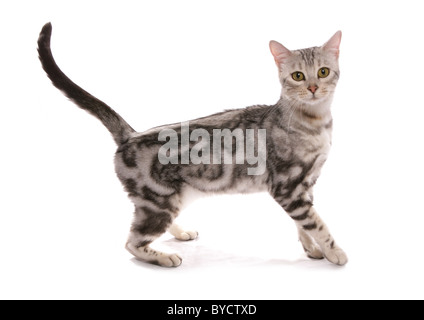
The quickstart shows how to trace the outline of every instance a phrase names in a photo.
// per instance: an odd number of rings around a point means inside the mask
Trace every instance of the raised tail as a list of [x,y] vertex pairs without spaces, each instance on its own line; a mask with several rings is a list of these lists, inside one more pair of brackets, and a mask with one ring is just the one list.
[[40,33],[38,41],[38,51],[40,60],[43,68],[54,85],[56,87],[60,90],[72,101],[81,108],[87,111],[99,119],[111,133],[117,145],[120,145],[126,141],[135,130],[117,113],[110,107],[81,88],[69,79],[60,69],[55,62],[51,51],[50,44],[52,29],[51,23],[45,24]]

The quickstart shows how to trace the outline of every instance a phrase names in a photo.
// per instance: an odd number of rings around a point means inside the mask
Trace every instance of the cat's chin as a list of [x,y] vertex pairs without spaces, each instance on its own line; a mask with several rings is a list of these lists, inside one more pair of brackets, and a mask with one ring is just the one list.
[[311,99],[308,99],[300,100],[297,102],[304,106],[309,108],[315,108],[320,106],[318,105],[321,105],[324,100],[325,99],[319,98],[315,98]]
[[312,96],[304,97],[299,97],[295,99],[286,96],[282,96],[283,99],[287,99],[287,101],[292,101],[292,103],[310,106],[318,106],[316,105],[331,103],[332,98],[327,96],[323,97],[318,97],[314,95],[310,95]]
[[309,104],[314,105],[318,104],[324,101],[326,99],[324,98],[315,96],[314,94],[313,96],[312,96],[306,101],[305,102]]
[[331,104],[331,97],[325,96],[327,97],[318,97],[314,95],[309,98],[302,101],[303,103],[307,105],[314,106],[325,104]]

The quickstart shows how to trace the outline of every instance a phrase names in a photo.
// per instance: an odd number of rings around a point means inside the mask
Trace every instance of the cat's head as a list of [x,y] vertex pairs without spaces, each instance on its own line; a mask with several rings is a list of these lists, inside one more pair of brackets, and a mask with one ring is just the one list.
[[270,41],[270,47],[271,51],[279,70],[279,75],[282,86],[282,97],[292,101],[312,106],[317,104],[326,100],[331,100],[339,77],[339,67],[338,63],[340,40],[341,42],[341,31],[337,31],[330,40],[326,42],[323,46],[291,51],[276,41]]

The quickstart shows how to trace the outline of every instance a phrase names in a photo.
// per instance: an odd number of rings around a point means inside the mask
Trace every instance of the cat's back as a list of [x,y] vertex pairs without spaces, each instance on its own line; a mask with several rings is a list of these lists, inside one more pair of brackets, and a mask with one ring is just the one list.
[[203,129],[213,135],[213,130],[222,130],[226,129],[233,130],[237,128],[243,129],[253,127],[257,127],[263,124],[266,116],[274,106],[262,105],[256,105],[238,109],[231,109],[227,110],[207,116],[187,121],[157,126],[142,132],[137,132],[133,133],[131,138],[125,143],[126,147],[131,144],[136,144],[140,146],[144,144],[149,145],[159,145],[164,143],[158,138],[162,131],[163,134],[174,131],[178,134],[179,138],[183,129],[188,129],[190,134],[194,129]]
[[[218,164],[214,153],[221,152],[222,156],[229,150],[225,148],[226,135],[230,136],[233,142],[238,140],[239,134],[243,135],[241,140],[246,147],[247,134],[248,130],[260,129],[270,106],[258,105],[240,109],[229,110],[189,121],[156,127],[140,133],[134,133],[132,137],[118,148],[115,158],[116,171],[120,180],[125,181],[132,177],[146,181],[152,184],[163,184],[178,189],[184,184],[193,186],[197,190],[218,192],[216,191],[252,192],[252,184],[257,186],[264,185],[266,174],[262,177],[249,175],[249,169],[259,164],[258,159],[255,165],[249,164],[245,157],[248,150],[243,148],[244,155],[243,160],[237,161],[234,152],[228,164],[224,158]],[[257,146],[252,146],[252,153],[257,152]],[[207,150],[210,155],[206,159],[203,153]],[[219,151],[215,148],[217,141],[220,142]],[[207,145],[202,151],[195,149],[203,146]],[[236,141],[231,147],[236,148]]]

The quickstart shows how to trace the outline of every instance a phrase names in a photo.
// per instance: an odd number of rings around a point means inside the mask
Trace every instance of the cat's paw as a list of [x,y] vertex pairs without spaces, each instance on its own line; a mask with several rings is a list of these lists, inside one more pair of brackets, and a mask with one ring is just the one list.
[[128,241],[125,248],[139,260],[165,267],[177,267],[181,265],[183,259],[179,255],[175,254],[164,253],[151,248],[147,245],[142,247],[137,247]]
[[314,259],[321,259],[325,258],[320,247],[301,227],[298,231],[299,231],[299,239],[305,252],[309,258]]
[[338,247],[335,247],[329,250],[324,253],[325,258],[332,263],[342,266],[346,264],[348,261],[347,255],[346,255],[342,249]]
[[156,262],[161,266],[166,267],[176,267],[180,266],[182,262],[182,258],[179,255],[175,254],[162,254],[161,256],[157,258]]
[[172,235],[177,239],[183,241],[187,241],[196,239],[198,236],[198,232],[193,230],[185,230],[179,226],[175,224],[173,224],[170,228],[169,230]]
[[324,256],[321,250],[318,246],[314,244],[308,248],[303,247],[305,252],[309,258],[314,259],[315,259],[319,260],[324,258]]
[[192,231],[188,230],[190,231],[185,231],[174,235],[176,239],[183,241],[187,241],[196,239],[198,236],[198,232],[196,231]]

